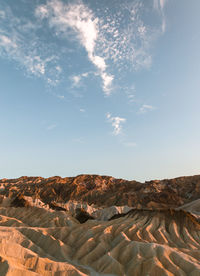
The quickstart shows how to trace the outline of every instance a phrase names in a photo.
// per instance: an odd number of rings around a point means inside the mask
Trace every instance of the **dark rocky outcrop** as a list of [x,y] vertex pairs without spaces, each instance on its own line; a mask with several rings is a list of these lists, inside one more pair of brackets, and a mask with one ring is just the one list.
[[23,195],[24,194],[19,194],[15,196],[11,202],[11,206],[14,207],[26,207],[30,206],[29,204],[25,199]]
[[64,202],[71,200],[86,202],[90,205],[94,204],[98,206],[111,206],[115,205],[119,206],[126,205],[137,208],[139,207],[143,208],[150,207],[175,208],[192,201],[200,198],[200,176],[181,177],[172,179],[158,180],[149,181],[142,183],[135,181],[130,181],[122,179],[116,179],[110,176],[90,175],[78,175],[80,176],[62,178],[57,176],[48,178],[36,177],[21,177],[17,179],[4,179],[0,180],[0,185],[4,185],[6,188],[3,192],[5,196],[10,196],[14,197],[23,191],[24,196],[34,196],[40,198],[45,204],[60,202]]
[[76,212],[74,216],[80,223],[83,223],[90,219],[93,220],[95,219],[91,216],[91,215],[86,212],[88,211],[86,211],[82,208],[78,208],[77,207]]

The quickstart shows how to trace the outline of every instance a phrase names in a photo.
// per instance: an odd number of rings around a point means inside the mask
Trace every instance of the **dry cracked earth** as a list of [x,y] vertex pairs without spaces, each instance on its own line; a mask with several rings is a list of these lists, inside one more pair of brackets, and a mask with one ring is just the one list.
[[80,176],[62,178],[57,176],[45,179],[41,177],[23,177],[16,179],[0,179],[0,275],[25,275],[29,276],[43,275],[47,276],[54,275],[58,276],[65,275],[88,275],[95,276],[99,275],[112,276],[116,275],[125,276],[159,276],[169,275],[200,276],[200,176],[183,177],[172,179],[158,180],[142,183],[135,181],[128,181],[107,176],[91,175],[78,175]]

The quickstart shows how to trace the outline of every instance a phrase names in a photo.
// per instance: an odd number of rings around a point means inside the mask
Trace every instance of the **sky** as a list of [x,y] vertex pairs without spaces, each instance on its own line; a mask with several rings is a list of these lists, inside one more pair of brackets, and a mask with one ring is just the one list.
[[200,0],[122,0],[32,0],[0,0],[0,178],[15,178],[23,175],[48,177],[56,175],[64,176],[75,176],[81,174],[98,174],[141,181],[156,179],[170,178],[187,175],[200,174],[200,19],[199,14]]

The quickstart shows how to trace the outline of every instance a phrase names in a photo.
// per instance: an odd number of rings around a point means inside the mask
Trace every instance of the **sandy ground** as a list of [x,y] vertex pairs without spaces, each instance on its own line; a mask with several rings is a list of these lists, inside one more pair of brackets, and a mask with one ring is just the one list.
[[142,183],[105,176],[91,175],[79,175],[81,176],[61,178],[57,176],[48,178],[36,177],[21,177],[17,179],[0,179],[0,276],[8,275],[13,276],[24,276],[38,275],[42,276],[87,275],[96,276],[100,275],[111,276],[163,276],[167,275],[188,276],[200,276],[200,176],[182,177],[173,179],[155,180]]
[[33,207],[0,207],[0,275],[28,275],[74,275],[123,275],[138,276],[171,275],[200,276],[200,224],[190,215],[181,211],[151,212],[153,211],[134,211],[127,216],[122,217],[108,221],[89,220],[82,224],[72,217],[67,212],[61,211],[56,211]]

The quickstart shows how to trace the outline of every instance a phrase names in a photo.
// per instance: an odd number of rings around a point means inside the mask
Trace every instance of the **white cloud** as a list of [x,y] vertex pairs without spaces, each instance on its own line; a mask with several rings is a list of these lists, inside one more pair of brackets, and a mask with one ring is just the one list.
[[42,6],[38,6],[35,12],[36,16],[40,17],[42,19],[48,16],[48,10],[46,6],[44,5],[40,5]]
[[91,60],[97,68],[101,70],[101,71],[105,71],[106,67],[106,64],[103,58],[99,56],[91,56]]
[[28,56],[26,57],[25,58],[24,63],[28,69],[32,74],[39,75],[44,75],[45,73],[45,65],[46,61],[40,60],[42,59],[38,56],[30,57],[32,56]]
[[166,22],[165,17],[163,17],[162,26],[162,32],[164,33],[166,30]]
[[[118,9],[108,9],[97,3],[96,9],[93,11],[81,0],[70,1],[58,0],[46,0],[44,4],[37,5],[40,1],[34,1],[34,6],[36,18],[33,18],[33,10],[30,9],[30,13],[26,13],[22,17],[17,9],[9,8],[9,4],[0,4],[0,55],[16,62],[24,69],[27,74],[39,77],[45,80],[49,86],[57,86],[62,80],[66,85],[70,78],[74,85],[80,88],[83,78],[86,78],[91,72],[80,74],[73,70],[73,57],[68,54],[76,50],[70,46],[78,41],[85,51],[87,59],[94,65],[95,70],[92,74],[101,78],[103,91],[106,95],[110,95],[113,90],[113,84],[115,80],[115,88],[120,82],[122,77],[127,71],[150,67],[152,62],[150,50],[153,43],[160,33],[160,28],[165,29],[165,24],[164,10],[167,0],[152,0],[155,8],[158,12],[157,14],[163,18],[162,25],[154,27],[146,24],[143,19],[146,11],[145,6],[145,1],[134,0],[134,1],[125,0],[118,3]],[[68,68],[72,69],[74,80],[69,77],[66,72]],[[132,101],[134,97],[130,96],[129,100]],[[22,1],[24,6],[28,1]],[[65,40],[70,43],[61,43]],[[120,73],[119,79],[115,76]]]
[[166,29],[166,21],[164,12],[164,8],[166,4],[167,0],[155,0],[153,1],[154,7],[154,9],[158,11],[157,12],[161,14],[162,20],[162,26],[161,24],[162,32],[164,33]]
[[80,112],[84,113],[85,111],[86,110],[82,108],[81,107]]
[[0,51],[2,51],[7,55],[22,63],[31,74],[38,75],[44,75],[45,73],[45,67],[48,60],[42,60],[40,56],[29,55],[23,52],[22,45],[21,47],[20,42],[18,43],[16,37],[15,39],[14,35],[9,37],[5,35],[0,35]]
[[166,3],[166,0],[160,0],[160,6],[162,10],[163,10]]
[[16,62],[20,65],[21,68],[25,69],[26,73],[45,79],[48,84],[55,86],[59,81],[59,77],[63,69],[57,64],[58,57],[53,53],[54,49],[48,44],[44,42],[40,38],[37,33],[38,29],[42,27],[36,22],[31,21],[28,16],[21,17],[16,14],[13,14],[12,10],[6,5],[5,10],[2,14],[0,9],[0,55]]
[[113,75],[108,75],[108,74],[104,72],[102,73],[103,87],[104,91],[106,95],[109,95],[110,93],[111,87],[114,77]]
[[142,25],[141,24],[138,28],[138,31],[141,37],[144,36],[145,36],[146,32],[146,27]]
[[55,79],[47,78],[46,81],[47,79],[47,84],[50,86],[54,87],[61,81],[59,79]]
[[72,81],[72,88],[76,87],[80,87],[82,86],[82,82],[83,78],[87,78],[89,76],[90,72],[87,72],[77,75],[70,76],[70,80]]
[[7,53],[15,51],[17,49],[17,45],[15,41],[14,42],[14,38],[11,38],[5,35],[1,35],[0,33],[0,45],[1,49],[2,49]]
[[151,111],[155,109],[156,108],[150,105],[143,104],[140,108],[139,111],[139,113],[145,113],[149,111]]
[[71,77],[72,82],[72,86],[75,87],[79,86],[81,80],[81,76],[77,75]]
[[135,93],[136,89],[134,84],[127,86],[126,85],[121,88],[125,93],[128,99],[128,102],[131,103],[135,102],[136,101],[135,97]]
[[[99,34],[98,21],[100,20],[94,16],[91,10],[81,2],[73,4],[65,4],[58,0],[49,0],[46,5],[39,6],[36,10],[36,16],[42,19],[47,18],[49,22],[50,27],[56,28],[57,32],[62,35],[69,36],[69,29],[72,29],[76,34],[78,39],[87,52],[89,60],[95,65],[98,70],[103,82],[103,89],[106,94],[109,94],[111,90],[111,84],[114,78],[114,77],[105,72],[107,66],[104,58],[100,56],[95,54],[96,42],[98,38]],[[77,79],[77,84],[81,81]],[[76,85],[76,78],[75,83]]]
[[161,11],[159,10],[163,11],[165,5],[167,1],[168,0],[154,0],[153,2],[154,6],[154,10],[155,8],[157,11]]
[[62,72],[62,68],[58,65],[54,68],[58,71],[57,72],[61,73]]
[[111,124],[114,129],[113,134],[115,135],[119,135],[121,132],[122,128],[121,124],[126,122],[126,119],[121,117],[115,116],[117,117],[112,117],[110,113],[107,113],[106,116],[109,122],[111,122]]
[[149,25],[145,24],[143,19],[145,10],[145,1],[121,1],[117,12],[113,12],[113,10],[106,10],[105,17],[101,20],[99,20],[100,29],[98,45],[99,52],[103,53],[103,57],[109,62],[115,65],[116,69],[117,69],[121,72],[129,70],[137,70],[143,68],[147,68],[151,66],[152,58],[150,53],[150,49],[154,40],[158,34],[157,29]]
[[88,77],[89,73],[90,72],[86,72],[82,74],[82,77]]

